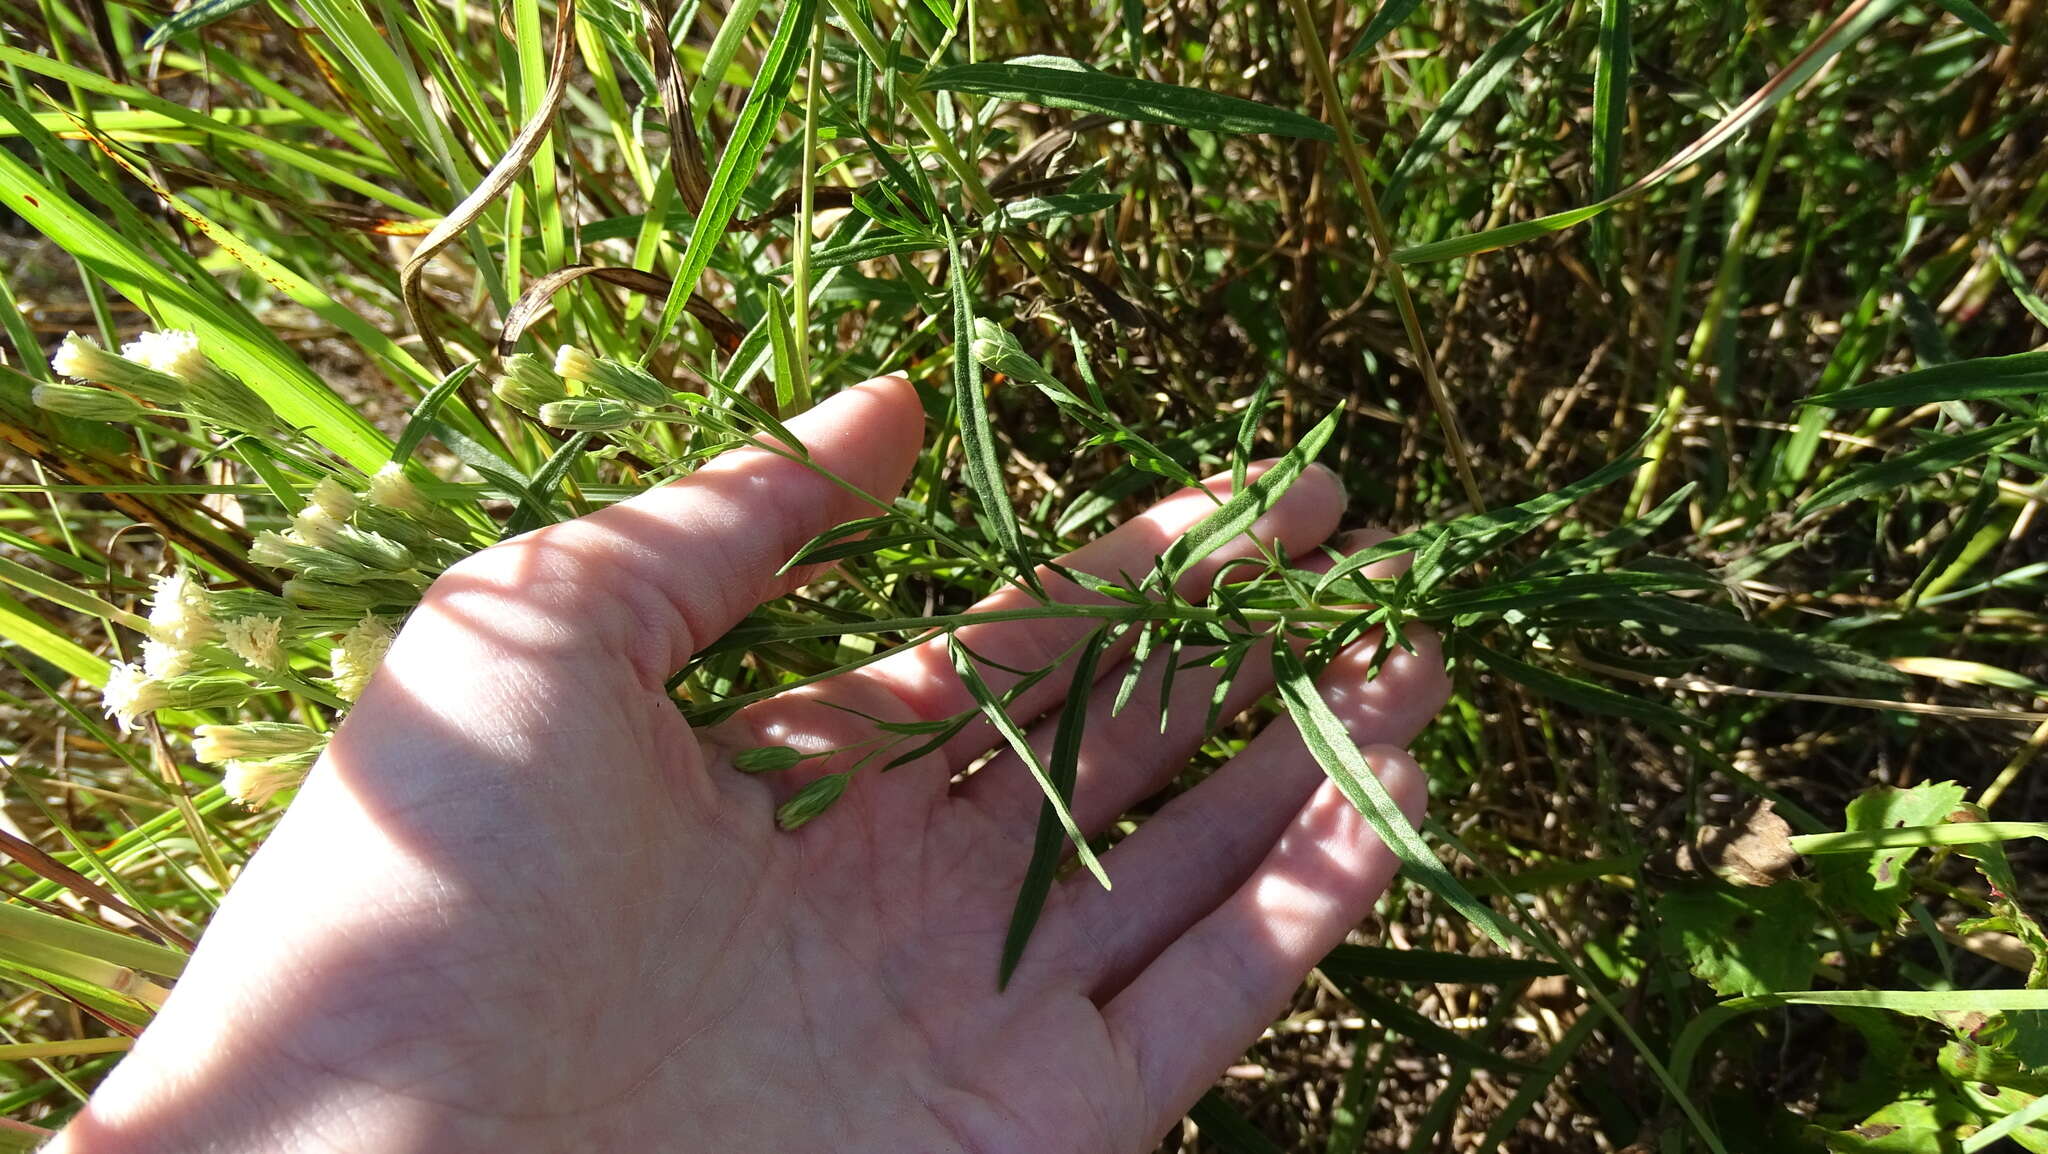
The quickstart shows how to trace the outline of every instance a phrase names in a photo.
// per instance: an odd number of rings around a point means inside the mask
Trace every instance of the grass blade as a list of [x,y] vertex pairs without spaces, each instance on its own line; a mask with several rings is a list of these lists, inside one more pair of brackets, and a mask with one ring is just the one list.
[[1476,897],[1439,861],[1379,781],[1349,733],[1324,700],[1302,662],[1289,646],[1277,645],[1272,648],[1277,688],[1313,757],[1400,860],[1410,878],[1447,901],[1500,948],[1510,950],[1519,933]]
[[1931,442],[1916,449],[1855,470],[1826,485],[1798,508],[1800,518],[1833,506],[1897,488],[1973,461],[2034,430],[2034,424],[2013,420]]
[[1494,673],[1545,696],[1587,711],[1666,724],[1683,728],[1693,724],[1687,716],[1666,705],[1527,663],[1466,638],[1456,648]]
[[[1591,152],[1594,196],[1603,201],[1618,192],[1628,116],[1628,88],[1633,69],[1630,17],[1632,0],[1602,0],[1600,31],[1596,49],[1594,81],[1594,119]],[[1592,221],[1591,250],[1596,267],[1615,275],[1613,221],[1603,213]]]
[[1355,45],[1345,57],[1346,63],[1369,52],[1390,33],[1405,21],[1419,4],[1421,0],[1384,0],[1364,29]]
[[[1064,834],[1058,810],[1049,798],[1042,806],[1034,834],[1032,855],[1018,893],[1004,942],[999,971],[999,988],[1005,987],[1023,953],[1054,882],[1061,862]],[[1102,628],[1091,637],[1080,656],[1057,725],[1046,772],[1056,793],[1070,803],[1077,778],[1078,758],[1097,666],[1110,641],[1110,631]]]
[[1460,74],[1399,159],[1385,187],[1382,200],[1389,217],[1397,213],[1408,179],[1424,166],[1435,160],[1454,134],[1518,64],[1539,31],[1560,9],[1560,0],[1551,0],[1513,25],[1506,34]]
[[2048,391],[2048,352],[2030,352],[2005,356],[1973,359],[1934,366],[1869,384],[1809,396],[1805,403],[1839,409],[1855,409],[1918,405],[1948,401],[2031,397]]
[[1669,182],[1725,146],[1769,110],[1793,94],[1834,58],[1902,6],[1906,0],[1854,0],[1839,16],[1783,69],[1739,104],[1717,124],[1630,185],[1593,204],[1491,230],[1401,250],[1394,255],[1401,264],[1426,263],[1495,250],[1573,226]]
[[969,64],[940,70],[924,78],[919,87],[929,91],[959,91],[987,97],[1128,119],[1224,133],[1263,134],[1331,141],[1336,138],[1331,127],[1305,114],[1205,90],[1104,73],[1062,56],[1029,56],[1002,63]]

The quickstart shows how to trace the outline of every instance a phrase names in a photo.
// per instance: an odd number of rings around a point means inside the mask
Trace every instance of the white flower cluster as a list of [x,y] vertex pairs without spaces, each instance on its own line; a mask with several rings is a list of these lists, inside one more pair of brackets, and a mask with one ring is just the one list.
[[134,420],[149,412],[138,401],[173,415],[188,414],[236,432],[257,433],[279,430],[282,426],[269,406],[240,379],[213,364],[201,350],[197,336],[185,330],[145,331],[115,354],[74,333],[67,335],[50,361],[53,372],[83,384],[41,385],[32,396],[37,405],[61,414],[103,420]]

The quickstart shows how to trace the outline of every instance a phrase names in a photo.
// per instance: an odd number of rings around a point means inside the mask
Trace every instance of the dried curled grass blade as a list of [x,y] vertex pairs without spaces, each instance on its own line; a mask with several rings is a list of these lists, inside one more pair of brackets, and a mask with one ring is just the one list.
[[[576,264],[557,269],[533,280],[507,312],[498,343],[499,355],[509,355],[525,331],[548,307],[554,295],[576,280],[591,277],[652,298],[665,298],[674,284],[668,277],[629,267]],[[705,325],[723,350],[729,352],[738,348],[747,331],[702,294],[692,293],[685,305],[687,311]]]
[[521,129],[506,153],[469,194],[426,236],[400,269],[401,298],[408,320],[424,340],[428,352],[442,374],[454,369],[426,317],[421,280],[426,265],[475,221],[488,205],[510,188],[533,159],[550,129],[557,109],[565,97],[575,38],[576,0],[561,0],[547,86],[538,111]]
[[701,213],[705,205],[709,179],[705,155],[691,116],[691,96],[685,74],[679,63],[669,38],[670,6],[663,0],[647,0],[644,7],[650,45],[670,147],[668,165],[672,180],[682,202],[694,214]]

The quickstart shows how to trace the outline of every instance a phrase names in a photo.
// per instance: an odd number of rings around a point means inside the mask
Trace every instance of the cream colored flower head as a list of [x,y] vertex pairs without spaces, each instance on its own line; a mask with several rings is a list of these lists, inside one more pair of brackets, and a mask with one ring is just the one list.
[[367,615],[346,633],[330,654],[333,686],[337,694],[349,701],[354,701],[360,696],[392,643],[396,633],[388,622],[372,614]]
[[182,330],[163,330],[142,333],[133,341],[122,346],[121,353],[123,357],[146,367],[190,382],[207,369],[208,363],[200,348],[196,334]]

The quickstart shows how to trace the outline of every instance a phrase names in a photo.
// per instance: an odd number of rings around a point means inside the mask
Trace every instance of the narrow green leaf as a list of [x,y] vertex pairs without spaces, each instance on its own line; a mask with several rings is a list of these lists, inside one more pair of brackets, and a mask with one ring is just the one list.
[[1962,821],[1930,826],[1914,826],[1791,836],[1789,840],[1794,851],[1807,855],[1850,853],[1868,853],[1891,848],[1981,844],[2028,838],[2048,839],[2048,822],[1994,822]]
[[1317,968],[1336,981],[1386,980],[1419,983],[1486,984],[1506,984],[1565,973],[1564,969],[1540,960],[1505,957],[1486,957],[1437,951],[1343,944],[1319,961]]
[[[809,255],[812,270],[822,270],[842,267],[882,257],[943,249],[945,245],[941,239],[934,237],[886,234],[841,245],[815,250]],[[772,276],[789,272],[790,266],[786,264],[770,271]]]
[[1439,861],[1384,788],[1347,730],[1323,699],[1303,663],[1288,645],[1275,645],[1273,655],[1277,688],[1310,753],[1404,865],[1409,877],[1449,903],[1503,950],[1510,950],[1519,933],[1479,900]]
[[1261,515],[1270,510],[1316,458],[1330,439],[1343,410],[1334,410],[1302,437],[1299,443],[1257,479],[1236,492],[1171,544],[1160,558],[1160,571],[1169,583],[1178,580],[1188,569],[1229,542],[1248,532]]
[[1088,193],[1071,193],[1023,198],[1006,203],[1002,208],[1003,215],[1012,222],[1030,223],[1098,212],[1119,205],[1123,198],[1120,194],[1111,192],[1092,192]]
[[1901,487],[1982,458],[1999,447],[2034,430],[2032,423],[2012,420],[1933,441],[1911,451],[1854,470],[1824,486],[1799,507],[1798,516],[1803,517],[1823,509]]
[[[1034,834],[1032,854],[1017,895],[1003,945],[999,973],[999,988],[1005,988],[1023,954],[1061,865],[1064,834],[1058,808],[1050,798],[1042,804]],[[1088,703],[1093,693],[1096,667],[1110,640],[1110,630],[1099,628],[1087,642],[1078,660],[1056,728],[1046,773],[1061,802],[1070,805],[1077,778],[1079,751],[1085,727]]]
[[1597,683],[1573,677],[1521,661],[1470,640],[1461,640],[1457,651],[1469,656],[1494,673],[1545,696],[1588,711],[1683,727],[1692,725],[1691,719],[1669,706],[1625,693]]
[[1333,141],[1336,134],[1327,124],[1301,113],[1204,90],[1109,74],[1064,57],[1029,56],[1002,63],[969,64],[939,70],[923,78],[919,86],[930,91],[961,91],[992,98],[1216,132],[1265,134]]
[[2001,242],[1994,241],[1991,246],[1994,260],[2008,286],[2025,309],[2038,321],[2044,325],[2048,325],[2048,302],[2033,290],[2028,280]]
[[946,243],[951,257],[950,295],[953,314],[954,357],[953,376],[956,409],[967,481],[981,508],[989,530],[1024,575],[1033,571],[1010,499],[982,388],[979,364],[973,352],[975,331],[973,307],[967,277],[967,260],[948,220],[945,224]]
[[721,242],[747,188],[760,170],[760,160],[770,142],[816,23],[817,0],[790,0],[783,10],[772,39],[758,69],[757,78],[730,133],[711,179],[704,210],[693,221],[680,269],[654,331],[661,340],[674,331],[697,284]]
[[2012,42],[2003,28],[1971,0],[1935,0],[1936,5],[1956,18],[1971,29],[2001,45],[2007,45]]
[[1419,4],[1421,0],[1384,0],[1361,34],[1358,40],[1345,58],[1347,63],[1369,52],[1392,31],[1403,23]]
[[2006,356],[1974,359],[1939,365],[1868,384],[1812,395],[1803,403],[1839,409],[1857,409],[1917,405],[1957,400],[1972,400],[2035,396],[2048,391],[2048,352],[2031,352]]
[[[1594,121],[1591,148],[1594,197],[1603,201],[1619,191],[1628,115],[1628,89],[1633,70],[1633,52],[1630,22],[1632,0],[1601,0],[1601,24],[1596,48],[1594,78]],[[1614,267],[1613,221],[1604,214],[1592,220],[1592,251],[1597,267],[1612,276],[1620,271]]]
[[1723,148],[1769,110],[1798,91],[1831,60],[1900,8],[1906,0],[1874,0],[1844,8],[1836,20],[1781,70],[1731,110],[1725,118],[1643,176],[1611,196],[1588,205],[1502,227],[1398,251],[1394,256],[1402,264],[1438,261],[1499,249],[1577,225],[1685,174],[1705,171],[1699,162]]
[[986,718],[998,731],[1038,783],[1066,836],[1073,843],[1078,858],[1105,890],[1110,889],[1110,880],[1071,814],[1066,799],[1031,745],[1027,735],[1009,714],[1001,697],[993,692],[982,677],[971,654],[955,633],[948,633],[948,649],[954,669]]
[[1187,1117],[1196,1123],[1204,1140],[1223,1154],[1286,1154],[1283,1150],[1262,1133],[1216,1090],[1212,1089],[1205,1093],[1189,1111]]
[[175,36],[198,29],[255,4],[258,0],[198,0],[189,6],[172,14],[153,29],[143,45],[144,50],[153,50],[162,46]]
[[1437,158],[1455,133],[1516,66],[1540,30],[1558,11],[1562,0],[1552,0],[1522,18],[1458,76],[1402,154],[1386,184],[1383,199],[1390,215],[1397,211],[1409,178]]
[[479,362],[469,362],[458,366],[447,374],[414,404],[407,423],[392,451],[390,460],[393,465],[405,466],[418,446],[428,435],[438,412],[448,399],[455,394],[479,366]]

